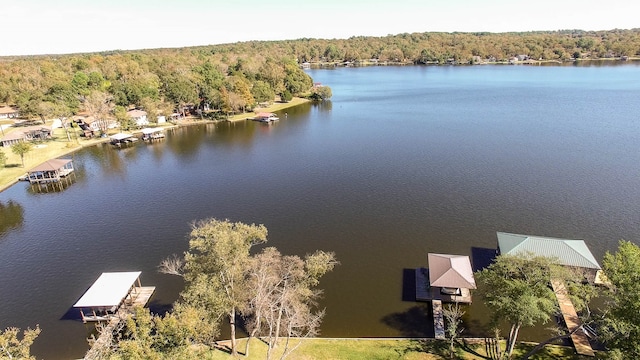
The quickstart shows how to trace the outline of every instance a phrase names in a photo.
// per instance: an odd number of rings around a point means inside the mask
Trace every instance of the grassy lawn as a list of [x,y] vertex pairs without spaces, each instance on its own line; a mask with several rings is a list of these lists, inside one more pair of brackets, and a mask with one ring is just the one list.
[[[10,147],[0,147],[0,150],[8,157],[4,168],[0,168],[0,191],[5,189],[17,181],[18,178],[23,175],[30,169],[38,165],[47,160],[59,157],[77,150],[85,146],[93,145],[106,140],[102,139],[87,139],[78,137],[77,141],[72,135],[72,140],[68,141],[65,133],[63,129],[55,129],[52,139],[44,142],[34,143],[32,148],[24,157],[24,168],[22,164],[20,157],[12,152]],[[15,131],[13,128],[5,129],[5,134],[11,131]]]
[[[314,359],[339,360],[343,359],[356,360],[383,360],[392,359],[415,360],[449,359],[448,345],[447,341],[425,340],[397,339],[327,339],[317,338],[313,339],[292,340],[291,347],[301,341],[300,346],[285,358],[296,360],[310,360]],[[576,355],[572,347],[554,346],[547,346],[530,359],[544,360],[549,359],[573,359],[578,360],[583,358]],[[485,351],[484,342],[480,341],[462,346],[458,346],[456,359],[472,360],[477,359],[488,359]],[[248,358],[243,355],[246,339],[242,339],[238,341],[239,358],[248,359],[248,360],[266,358],[267,345],[256,338],[252,340]],[[535,344],[525,344],[521,343],[515,349],[513,358],[516,359],[527,353]],[[226,351],[216,350],[209,353],[205,358],[215,360],[229,359],[229,355]],[[271,359],[279,359],[282,351],[282,345],[273,351]]]
[[275,102],[269,106],[264,108],[258,108],[254,109],[254,112],[240,114],[232,116],[228,119],[231,121],[242,120],[255,117],[256,114],[260,112],[273,112],[288,108],[290,108],[309,101],[309,100],[302,98],[294,97],[290,102],[284,103],[279,102]]

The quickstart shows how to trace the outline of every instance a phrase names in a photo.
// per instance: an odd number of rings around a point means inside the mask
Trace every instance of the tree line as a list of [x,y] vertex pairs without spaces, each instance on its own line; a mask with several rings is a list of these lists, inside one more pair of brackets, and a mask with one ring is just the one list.
[[294,59],[283,55],[272,56],[255,59],[246,54],[223,56],[206,56],[190,49],[128,52],[58,56],[29,57],[0,61],[0,103],[19,107],[21,117],[45,120],[55,118],[67,119],[83,110],[98,120],[114,117],[123,124],[127,122],[126,110],[133,107],[145,110],[151,120],[160,115],[169,116],[176,111],[185,112],[187,107],[200,110],[203,115],[222,116],[249,111],[261,104],[273,102],[278,95],[282,101],[289,101],[294,96],[326,97],[314,90],[312,78],[303,71]]
[[250,53],[256,49],[263,51],[277,51],[281,53],[289,53],[301,62],[360,62],[373,60],[384,62],[419,64],[446,64],[452,58],[457,64],[473,63],[475,56],[483,60],[504,61],[521,54],[536,60],[565,60],[578,58],[593,59],[629,57],[640,56],[640,29],[626,30],[593,31],[571,30],[503,33],[491,33],[487,32],[467,33],[458,32],[448,33],[433,32],[419,33],[406,33],[381,37],[371,37],[359,36],[346,39],[302,39],[287,41],[261,42],[250,42],[198,48],[203,51]]
[[107,112],[124,120],[123,109],[134,106],[146,110],[152,120],[157,115],[170,115],[176,109],[183,109],[189,104],[202,110],[213,110],[219,114],[239,113],[273,100],[278,94],[285,102],[293,96],[309,95],[322,100],[332,95],[315,91],[312,80],[299,66],[306,62],[316,63],[363,62],[370,61],[415,64],[472,63],[478,59],[504,61],[516,55],[523,55],[536,60],[562,60],[580,58],[596,59],[640,56],[640,29],[626,30],[590,31],[573,30],[507,33],[408,33],[378,37],[357,36],[346,39],[304,39],[277,41],[254,41],[194,47],[61,55],[6,57],[0,59],[0,104],[17,105],[24,117],[43,118],[66,118],[89,106],[92,99],[101,99],[108,103]]

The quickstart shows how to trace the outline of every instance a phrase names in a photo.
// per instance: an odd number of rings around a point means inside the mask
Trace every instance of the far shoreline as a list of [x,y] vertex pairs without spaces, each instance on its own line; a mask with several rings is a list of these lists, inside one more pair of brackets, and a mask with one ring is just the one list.
[[[20,181],[19,177],[23,176],[30,169],[46,161],[68,155],[82,149],[104,143],[110,141],[109,137],[84,140],[81,143],[79,138],[70,142],[66,139],[66,135],[62,132],[58,131],[54,139],[46,142],[43,148],[48,150],[38,152],[39,148],[33,148],[30,152],[25,155],[25,164],[22,168],[20,158],[9,150],[2,149],[7,158],[5,166],[0,173],[0,194]],[[255,108],[253,112],[244,113],[231,116],[224,120],[207,120],[196,117],[189,117],[175,124],[161,126],[166,129],[203,124],[226,122],[234,122],[252,119],[258,112],[274,112],[294,107],[309,102],[309,99],[295,97],[290,101],[285,103],[281,102],[275,102],[266,107]],[[56,147],[52,146],[48,147],[52,143],[59,145]],[[137,130],[131,132],[135,134],[141,133]]]

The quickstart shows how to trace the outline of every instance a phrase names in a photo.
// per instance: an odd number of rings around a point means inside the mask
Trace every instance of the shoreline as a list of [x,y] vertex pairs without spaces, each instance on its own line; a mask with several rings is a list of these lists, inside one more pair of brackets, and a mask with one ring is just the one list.
[[[0,194],[20,181],[19,178],[31,169],[40,164],[46,161],[68,155],[84,148],[93,146],[110,141],[109,137],[105,138],[82,140],[79,137],[69,142],[66,138],[66,134],[62,131],[58,131],[54,139],[45,142],[41,148],[35,148],[25,155],[24,167],[20,166],[21,162],[20,157],[12,153],[9,147],[0,149],[5,153],[7,160],[4,167],[0,173]],[[310,100],[302,98],[295,97],[289,102],[285,103],[275,102],[267,107],[254,109],[254,112],[250,112],[231,116],[225,120],[202,120],[196,117],[189,117],[176,124],[162,126],[163,129],[168,129],[203,124],[225,122],[234,122],[246,120],[250,120],[258,112],[273,112],[297,106],[304,103],[310,102]],[[139,133],[139,130],[130,132],[134,134]],[[53,143],[59,146],[50,146]],[[37,152],[42,149],[46,150]]]

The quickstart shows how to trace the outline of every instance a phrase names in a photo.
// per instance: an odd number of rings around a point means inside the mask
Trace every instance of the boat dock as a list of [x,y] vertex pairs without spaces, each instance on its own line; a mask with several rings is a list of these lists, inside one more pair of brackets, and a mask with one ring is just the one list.
[[99,338],[93,337],[91,348],[85,355],[85,359],[100,359],[106,349],[111,346],[113,337],[122,327],[127,318],[133,315],[136,307],[145,307],[155,291],[155,286],[141,286],[139,278],[141,271],[134,272],[110,272],[102,273],[94,283],[76,303],[73,307],[79,309],[83,322],[96,322],[99,330]]
[[432,306],[434,322],[434,329],[435,339],[441,340],[445,340],[444,318],[442,304],[441,300],[432,300]]
[[433,286],[430,285],[429,276],[429,268],[415,268],[416,286],[416,301],[430,301],[437,300],[442,302],[461,303],[471,303],[472,299],[470,291],[468,288],[460,288],[460,295],[450,294],[446,294],[441,291],[441,287]]
[[23,178],[24,180],[29,181],[32,187],[37,185],[39,191],[44,187],[45,191],[49,189],[48,185],[53,185],[54,190],[56,186],[60,191],[64,189],[64,185],[68,185],[72,182],[71,175],[75,175],[72,159],[51,159],[31,169]]
[[151,141],[165,138],[165,134],[163,133],[164,129],[162,128],[143,128],[141,131],[143,135],[142,139],[146,141]]
[[[568,330],[571,331],[582,325],[573,305],[569,297],[568,292],[563,281],[559,279],[552,279],[551,283],[559,304],[561,312]],[[579,329],[572,334],[571,337],[574,347],[579,355],[582,355],[594,357],[595,354],[589,342],[588,338],[582,329]]]
[[154,292],[156,287],[142,287],[139,278],[141,272],[136,272],[110,272],[102,273],[94,283],[76,303],[73,307],[79,309],[83,322],[99,321],[109,321],[113,318],[117,318],[132,313],[134,306],[145,306]]

